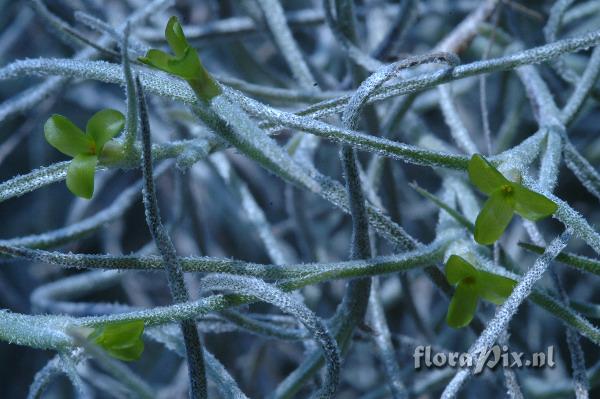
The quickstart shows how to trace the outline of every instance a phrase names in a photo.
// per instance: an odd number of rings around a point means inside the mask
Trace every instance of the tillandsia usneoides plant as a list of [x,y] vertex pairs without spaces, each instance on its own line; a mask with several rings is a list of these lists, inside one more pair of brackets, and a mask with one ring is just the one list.
[[600,280],[600,144],[598,124],[600,93],[600,2],[594,0],[501,1],[380,0],[73,1],[3,2],[0,17],[0,214],[3,230],[0,245],[0,398],[397,398],[590,398],[600,396],[600,298],[596,286]]

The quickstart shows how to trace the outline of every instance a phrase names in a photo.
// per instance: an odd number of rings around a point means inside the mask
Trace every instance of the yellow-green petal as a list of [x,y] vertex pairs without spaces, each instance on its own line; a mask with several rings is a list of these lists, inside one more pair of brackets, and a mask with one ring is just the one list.
[[159,50],[152,49],[148,51],[145,57],[139,58],[140,62],[187,80],[200,79],[207,73],[199,60],[196,50],[188,46],[180,57],[176,57]]
[[171,16],[169,20],[165,29],[165,37],[168,43],[174,54],[178,57],[182,57],[187,47],[189,46],[177,17]]
[[75,195],[89,200],[93,195],[94,187],[94,175],[98,159],[96,155],[84,154],[79,154],[72,160],[67,170],[66,184],[69,190]]
[[140,320],[131,321],[107,324],[96,328],[94,332],[90,335],[89,339],[104,349],[112,356],[119,359],[127,361],[131,361],[139,359],[144,349],[144,344],[141,338],[144,330],[144,322]]
[[96,154],[100,154],[105,143],[113,138],[123,129],[125,122],[125,116],[120,112],[113,109],[104,109],[94,114],[89,120],[86,127],[86,133],[96,142]]
[[502,192],[499,191],[492,194],[485,203],[476,220],[475,225],[474,237],[476,242],[485,245],[491,244],[499,239],[510,222],[512,218],[514,210],[514,202],[512,198],[504,196]]
[[174,58],[173,56],[163,51],[155,49],[150,49],[144,57],[139,57],[138,60],[143,63],[147,65],[158,69],[171,74],[168,63],[169,60]]
[[44,135],[49,144],[64,154],[73,157],[81,153],[89,153],[93,151],[94,145],[92,140],[88,137],[75,125],[67,118],[61,115],[53,114],[46,122],[44,126]]
[[144,350],[144,343],[142,340],[138,340],[138,341],[132,344],[126,346],[110,348],[106,349],[109,354],[114,357],[121,360],[126,361],[133,361],[138,360],[141,356]]
[[201,63],[197,51],[191,47],[187,47],[182,58],[173,58],[168,60],[168,67],[171,73],[185,79],[197,95],[205,101],[210,101],[212,98],[221,94],[221,89],[219,85]]
[[477,281],[478,292],[480,297],[497,305],[501,305],[508,297],[512,292],[517,283],[516,281],[506,277],[497,275],[484,271],[479,271],[479,275]]
[[200,62],[197,51],[191,47],[186,47],[186,48],[182,56],[178,57],[173,57],[168,60],[168,67],[171,73],[187,80],[197,78],[201,75],[204,68]]
[[446,319],[447,324],[451,327],[456,328],[461,328],[468,325],[473,319],[477,306],[478,297],[476,288],[474,285],[470,284],[459,283],[450,302]]
[[535,221],[545,218],[555,213],[558,207],[555,203],[546,197],[538,193],[528,189],[518,184],[513,184],[515,204],[515,211],[524,218]]
[[221,89],[219,85],[204,67],[196,50],[190,46],[186,39],[181,26],[176,17],[171,17],[165,29],[165,36],[169,44],[176,56],[173,56],[159,50],[149,50],[145,57],[138,58],[141,62],[179,77],[185,79],[196,94],[201,99],[208,102],[213,98],[221,94]]
[[447,261],[445,271],[447,279],[450,284],[454,285],[458,283],[466,277],[475,277],[477,274],[477,270],[468,262],[461,257],[456,255],[451,255]]
[[468,164],[468,173],[471,183],[484,193],[490,195],[503,185],[510,183],[495,167],[479,154],[474,154]]

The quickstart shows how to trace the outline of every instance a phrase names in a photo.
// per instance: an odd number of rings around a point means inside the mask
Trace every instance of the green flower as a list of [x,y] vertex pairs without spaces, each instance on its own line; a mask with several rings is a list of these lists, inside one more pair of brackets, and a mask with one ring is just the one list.
[[140,62],[174,75],[185,79],[199,97],[207,101],[221,94],[221,89],[217,83],[203,66],[196,50],[189,45],[177,17],[172,16],[169,20],[165,30],[165,37],[174,55],[169,54],[160,50],[154,49],[149,50],[145,56],[138,58]]
[[144,322],[141,320],[136,320],[127,322],[111,323],[97,327],[90,335],[88,339],[103,348],[110,355],[118,359],[126,361],[133,361],[139,359],[144,349],[144,343],[141,337],[144,330]]
[[122,130],[126,119],[120,112],[110,109],[105,109],[94,114],[88,121],[85,133],[64,116],[56,114],[52,115],[46,122],[44,126],[44,132],[46,141],[61,152],[73,158],[68,168],[66,182],[68,188],[74,195],[88,199],[92,197],[94,189],[94,177],[96,166],[106,144]]
[[524,218],[535,221],[545,218],[551,215],[557,210],[557,206],[554,202],[542,195],[526,188],[522,185],[508,180],[491,164],[480,155],[476,154],[471,157],[468,167],[468,172],[471,183],[490,197],[485,203],[476,220],[474,236],[476,242],[486,245],[491,244],[498,240],[510,222],[515,212]]
[[461,328],[467,326],[473,318],[476,311],[478,300],[480,298],[498,305],[502,304],[510,294],[516,285],[516,281],[508,278],[477,269],[461,257],[456,255],[451,255],[446,264],[446,276],[449,283],[456,286],[455,292],[450,302],[446,319],[447,324],[451,327],[456,328]]

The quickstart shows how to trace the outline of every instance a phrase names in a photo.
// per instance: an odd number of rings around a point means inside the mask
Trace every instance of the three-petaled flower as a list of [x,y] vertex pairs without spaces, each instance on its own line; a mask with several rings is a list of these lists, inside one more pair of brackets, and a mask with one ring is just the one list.
[[201,62],[197,52],[187,41],[177,17],[172,16],[169,20],[165,30],[165,37],[174,55],[155,49],[150,49],[144,57],[138,59],[143,63],[166,72],[185,79],[198,96],[206,101],[210,101],[212,98],[221,94],[221,88],[204,67]]
[[106,109],[98,112],[91,117],[87,124],[85,133],[66,117],[56,114],[52,115],[46,122],[44,126],[45,139],[55,148],[66,155],[73,157],[67,171],[66,182],[68,188],[74,195],[88,199],[92,197],[94,189],[94,175],[97,164],[106,144],[122,130],[125,123],[125,117],[118,111],[111,109]]
[[498,240],[510,222],[515,212],[524,218],[534,221],[542,219],[551,215],[557,210],[557,206],[554,202],[542,195],[526,188],[522,185],[508,180],[490,163],[480,155],[474,154],[468,165],[468,172],[470,180],[478,189],[489,196],[476,220],[474,235],[475,241],[483,245],[491,244]]
[[501,305],[510,294],[516,285],[516,281],[509,278],[493,274],[476,268],[460,256],[455,255],[451,255],[446,264],[446,277],[449,283],[456,286],[455,292],[450,302],[446,319],[447,324],[454,328],[461,328],[469,324],[474,316],[479,298],[489,301],[497,305]]

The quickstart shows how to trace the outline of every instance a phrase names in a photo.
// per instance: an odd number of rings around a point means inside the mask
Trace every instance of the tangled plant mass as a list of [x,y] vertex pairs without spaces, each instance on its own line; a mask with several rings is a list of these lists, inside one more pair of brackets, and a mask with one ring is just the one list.
[[[600,7],[597,1],[447,1],[267,0],[176,2],[170,0],[85,2],[32,0],[7,3],[0,19],[0,121],[2,125],[0,201],[4,230],[0,245],[0,364],[21,360],[17,368],[0,367],[0,397],[385,398],[436,397],[587,398],[597,396],[600,382],[600,299],[595,288],[600,273],[598,219],[600,142],[597,137],[600,61]],[[423,347],[478,356],[496,345],[527,354],[557,348],[557,367],[547,369],[498,367],[479,374],[470,367],[415,370],[412,354]]]

